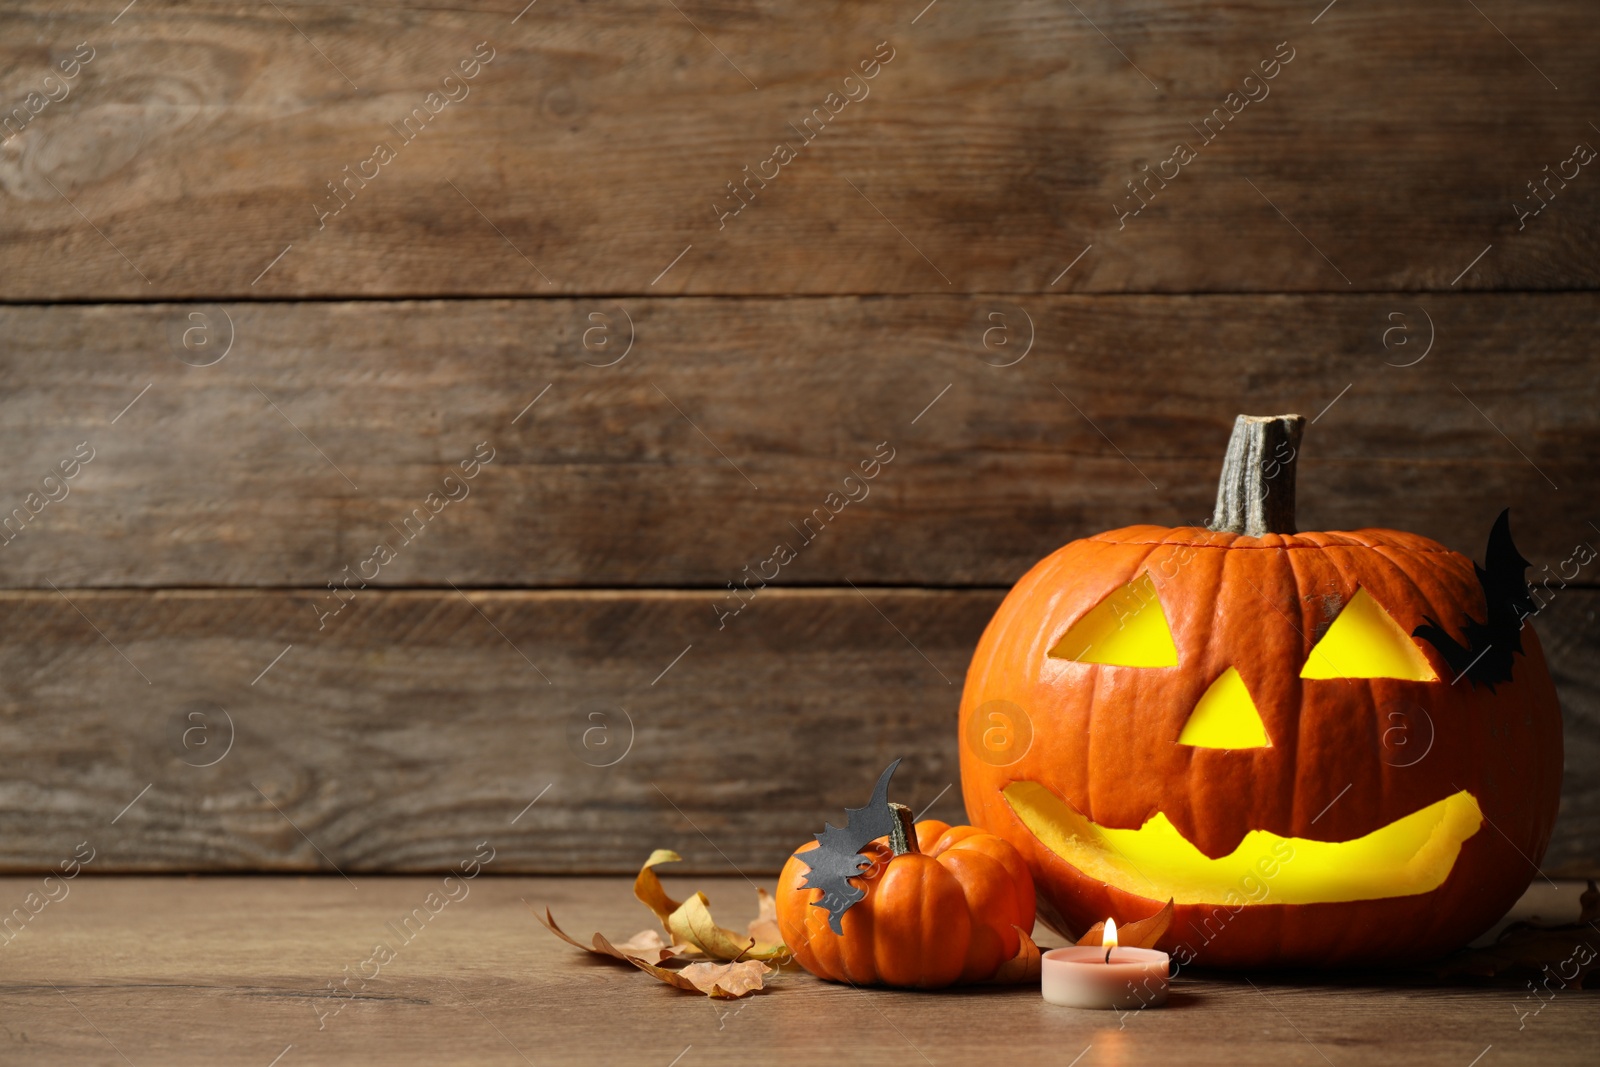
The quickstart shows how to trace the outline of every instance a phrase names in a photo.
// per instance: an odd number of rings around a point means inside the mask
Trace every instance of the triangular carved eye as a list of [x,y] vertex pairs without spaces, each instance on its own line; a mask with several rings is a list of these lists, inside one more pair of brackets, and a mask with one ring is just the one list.
[[1272,747],[1261,716],[1237,670],[1230,667],[1204,693],[1185,724],[1179,739],[1180,744],[1203,748],[1234,749]]
[[1147,572],[1113,592],[1073,624],[1048,652],[1048,657],[1086,663],[1128,667],[1172,667],[1178,665],[1178,657],[1169,626],[1152,581]]
[[1436,682],[1437,676],[1418,646],[1365,589],[1358,589],[1311,652],[1300,674],[1302,679],[1380,678]]

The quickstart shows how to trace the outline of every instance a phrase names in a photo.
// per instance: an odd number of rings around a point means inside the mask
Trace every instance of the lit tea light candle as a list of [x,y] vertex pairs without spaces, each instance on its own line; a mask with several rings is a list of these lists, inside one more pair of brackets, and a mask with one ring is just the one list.
[[1151,949],[1118,947],[1115,922],[1107,918],[1101,947],[1079,945],[1051,950],[1042,954],[1041,985],[1044,999],[1051,1003],[1080,1008],[1107,1009],[1129,1009],[1164,1005],[1167,999],[1169,954]]

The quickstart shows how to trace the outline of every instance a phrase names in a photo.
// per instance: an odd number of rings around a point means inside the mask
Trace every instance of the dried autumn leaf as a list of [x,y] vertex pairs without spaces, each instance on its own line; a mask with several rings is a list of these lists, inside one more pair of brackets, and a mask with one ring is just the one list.
[[[670,947],[658,931],[650,929],[638,932],[626,941],[613,943],[613,947],[628,954],[644,956],[649,952]],[[596,934],[597,939],[602,935]]]
[[1040,981],[1042,962],[1040,950],[1026,931],[1014,926],[1018,933],[1020,940],[1019,950],[1016,956],[1002,965],[993,977],[988,980],[987,984],[1015,984]]
[[701,955],[693,946],[682,944],[668,944],[656,930],[645,930],[622,942],[614,944],[598,932],[593,935],[596,947],[618,958],[641,957],[660,963],[675,959],[689,959]]
[[759,943],[782,943],[783,939],[777,920],[775,898],[763,888],[757,888],[759,915],[747,925],[748,934]]
[[[1117,927],[1117,939],[1119,946],[1133,948],[1153,948],[1171,924],[1175,903],[1170,899],[1159,911],[1149,917]],[[1104,922],[1096,922],[1077,941],[1078,945],[1100,946],[1103,942]]]
[[1585,987],[1589,973],[1600,972],[1600,955],[1593,946],[1592,925],[1600,920],[1600,890],[1591,879],[1580,899],[1580,916],[1576,922],[1556,924],[1527,921],[1510,924],[1490,946],[1460,951],[1425,969],[1439,977],[1496,977],[1502,975],[1542,975],[1542,984],[1547,990],[1554,988],[1576,989]]
[[662,982],[687,991],[702,993],[709,997],[720,999],[736,999],[763,988],[764,978],[772,969],[757,960],[729,963],[693,963],[676,971],[654,965],[642,959],[629,957],[629,962]]
[[775,906],[769,909],[770,896],[759,903],[763,911],[756,921],[771,920],[772,938],[766,941],[753,934],[745,938],[718,925],[710,914],[708,898],[699,892],[680,904],[667,895],[655,870],[658,865],[681,861],[682,857],[673,851],[661,849],[653,852],[639,872],[634,885],[635,896],[655,913],[674,942],[689,945],[716,959],[728,961],[743,959],[780,960],[787,959],[788,951],[776,929]]
[[677,972],[679,976],[687,979],[710,996],[722,996],[737,998],[764,987],[764,977],[771,971],[770,967],[759,961],[742,961],[733,963],[719,964],[704,962],[692,963]]
[[657,865],[673,862],[681,862],[682,856],[670,850],[658,849],[653,852],[641,868],[634,884],[634,895],[656,915],[666,929],[669,916],[680,907],[680,903],[667,895],[654,869]]
[[667,928],[674,940],[694,945],[716,960],[735,961],[742,959],[767,960],[779,960],[788,957],[788,950],[782,941],[759,943],[752,937],[743,937],[717,925],[709,910],[709,902],[704,893],[697,892],[685,901],[668,917]]
[[560,939],[582,950],[623,961],[627,961],[634,957],[642,957],[658,963],[695,952],[689,945],[669,945],[656,930],[645,930],[618,944],[614,944],[598,932],[594,934],[592,945],[586,945],[570,936],[557,925],[548,907],[542,917],[528,904],[529,909],[537,920]]

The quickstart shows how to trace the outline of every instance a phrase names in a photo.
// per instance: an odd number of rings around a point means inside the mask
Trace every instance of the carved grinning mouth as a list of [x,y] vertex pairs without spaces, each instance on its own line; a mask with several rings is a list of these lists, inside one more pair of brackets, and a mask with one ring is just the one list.
[[1011,810],[1047,849],[1088,877],[1134,895],[1184,904],[1300,904],[1367,900],[1423,894],[1439,887],[1450,874],[1463,843],[1480,829],[1484,818],[1476,798],[1465,789],[1358,838],[1334,842],[1282,836],[1263,830],[1249,831],[1231,853],[1213,859],[1200,852],[1160,811],[1137,829],[1104,828],[1081,814],[1040,783],[1019,780],[1002,791]]

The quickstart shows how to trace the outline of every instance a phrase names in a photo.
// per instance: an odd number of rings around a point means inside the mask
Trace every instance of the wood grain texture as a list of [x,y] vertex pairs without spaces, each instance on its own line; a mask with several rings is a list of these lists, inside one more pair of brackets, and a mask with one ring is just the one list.
[[1548,870],[1600,876],[1600,773],[1600,682],[1595,675],[1600,656],[1595,650],[1600,644],[1600,602],[1585,591],[1563,602],[1555,601],[1536,623],[1562,701],[1564,727],[1565,765],[1560,826],[1543,863]]
[[[859,801],[884,765],[901,756],[896,797],[935,817],[961,820],[955,711],[967,661],[1000,591],[768,590],[718,630],[711,594],[687,592],[362,592],[320,631],[310,595],[292,592],[71,592],[16,592],[0,595],[0,744],[9,769],[0,786],[0,864],[10,871],[50,868],[90,841],[98,871],[420,871],[449,869],[465,842],[493,839],[502,871],[632,873],[654,847],[675,848],[695,871],[770,873],[831,814]],[[1600,634],[1593,621],[1600,591],[1566,590],[1536,622],[1561,685],[1568,730],[1566,790],[1549,872],[1600,874],[1600,799],[1591,770],[1600,751],[1600,706],[1592,681]]]
[[[506,871],[630,872],[646,848],[675,844],[699,870],[766,870],[896,754],[909,801],[930,801],[955,778],[954,687],[1000,591],[1064,540],[1118,525],[1204,521],[1234,415],[1297,410],[1308,418],[1298,493],[1302,529],[1397,526],[1477,557],[1501,506],[1542,580],[1600,536],[1600,396],[1592,335],[1600,277],[1593,48],[1600,16],[1580,0],[1387,5],[1014,0],[992,5],[622,3],[168,4],[27,0],[0,11],[0,745],[0,869],[40,869],[93,839],[104,871],[426,871],[456,863],[461,843],[494,833]],[[1600,872],[1600,577],[1585,565],[1539,621],[1567,714],[1567,781],[1548,871]],[[754,604],[718,630],[715,605],[785,542],[799,552]],[[844,507],[845,477],[888,451],[866,498]],[[783,140],[796,158],[733,193]],[[1183,140],[1196,157],[1134,192]],[[618,745],[624,705],[632,746],[616,766],[596,767]]]
[[[388,542],[398,557],[362,575],[383,586],[698,586],[722,589],[755,573],[781,541],[799,554],[774,580],[786,584],[1006,585],[1069,539],[1132,523],[1204,523],[1235,415],[1296,410],[1307,417],[1297,502],[1302,530],[1400,527],[1480,558],[1493,516],[1509,504],[1519,548],[1552,575],[1595,530],[1579,502],[1600,497],[1600,381],[1594,373],[1592,328],[1600,302],[1593,294],[1430,296],[709,299],[3,307],[0,517],[40,494],[0,547],[0,586],[327,586]],[[483,441],[496,453],[468,489],[407,543],[405,521]],[[43,503],[43,479],[83,442],[96,452],[59,502]],[[865,486],[844,481],[885,444],[895,457]],[[846,507],[840,493],[871,493]]]
[[[481,877],[448,890],[456,897],[405,942],[390,929],[442,888],[438,878],[321,878],[79,879],[3,952],[0,1006],[6,1020],[5,1061],[18,1067],[225,1063],[340,1064],[670,1064],[750,1064],[792,1049],[820,1062],[963,1064],[1003,1060],[1021,1065],[1185,1063],[1208,1067],[1264,1063],[1463,1067],[1488,1049],[1496,1064],[1563,1065],[1592,1064],[1597,994],[1593,989],[1556,992],[1535,1015],[1523,987],[1509,983],[1449,985],[1393,973],[1340,976],[1179,974],[1167,1008],[1119,1015],[1050,1007],[1033,987],[963,989],[936,994],[852,989],[796,972],[778,975],[761,995],[721,1004],[665,987],[636,971],[587,957],[538,928],[522,901],[548,905],[569,931],[623,936],[652,922],[623,879]],[[705,890],[725,922],[753,915],[753,891],[742,879],[667,879],[670,891]],[[1574,912],[1578,887],[1567,883],[1556,893],[1526,898],[1517,913],[1550,916],[1549,895]],[[9,905],[38,890],[38,880],[0,879],[0,900]],[[376,971],[363,965],[379,941],[394,948],[395,958]],[[1041,927],[1044,945],[1060,943]]]
[[[708,5],[542,3],[518,16],[519,4],[143,4],[119,17],[100,2],[29,0],[0,15],[0,104],[27,119],[0,148],[0,293],[5,299],[514,294],[1207,291],[1594,287],[1599,280],[1600,199],[1573,146],[1600,141],[1590,124],[1600,71],[1588,61],[1598,16],[1584,0],[1478,5],[1441,0],[1395,5],[1295,5],[1159,0],[938,5],[887,3]],[[82,41],[95,52],[58,103],[38,95]],[[493,57],[469,83],[443,82],[482,42]],[[877,54],[893,56],[871,81],[844,81]],[[782,142],[796,158],[769,163]]]

